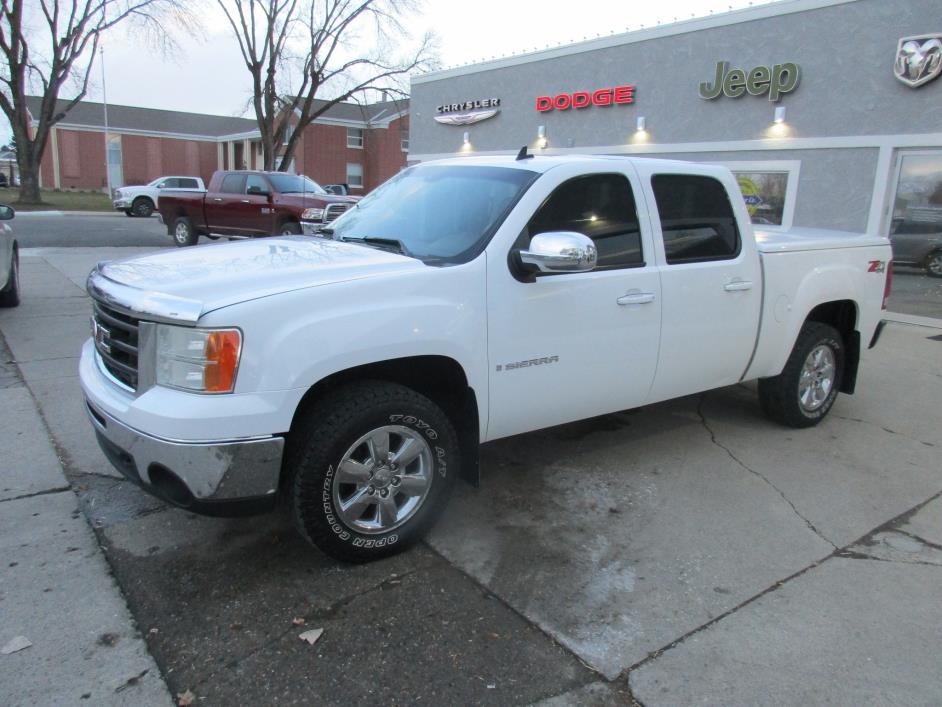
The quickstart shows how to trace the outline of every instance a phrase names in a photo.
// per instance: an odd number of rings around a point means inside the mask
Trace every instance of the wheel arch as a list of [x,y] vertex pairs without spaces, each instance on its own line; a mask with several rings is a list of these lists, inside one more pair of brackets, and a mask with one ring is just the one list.
[[[418,355],[368,363],[334,372],[311,386],[302,397],[293,415],[289,439],[309,409],[329,391],[355,381],[373,380],[397,383],[416,391],[439,405],[455,427],[461,452],[460,477],[475,486],[479,484],[479,454],[480,434],[478,401],[474,390],[469,384],[466,372],[458,361],[448,356],[438,355]],[[286,472],[282,469],[282,482],[286,481]]]
[[834,327],[841,335],[845,346],[844,370],[839,391],[851,395],[855,389],[860,357],[860,334],[858,328],[859,309],[855,300],[843,299],[818,304],[809,312],[804,321],[812,321],[827,324]]

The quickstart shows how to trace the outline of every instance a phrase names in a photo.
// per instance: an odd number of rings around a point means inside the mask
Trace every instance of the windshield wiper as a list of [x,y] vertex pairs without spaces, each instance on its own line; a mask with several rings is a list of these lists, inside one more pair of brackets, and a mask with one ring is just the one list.
[[368,246],[399,253],[409,257],[413,257],[403,243],[397,239],[377,237],[370,237],[341,237],[341,241],[361,243]]

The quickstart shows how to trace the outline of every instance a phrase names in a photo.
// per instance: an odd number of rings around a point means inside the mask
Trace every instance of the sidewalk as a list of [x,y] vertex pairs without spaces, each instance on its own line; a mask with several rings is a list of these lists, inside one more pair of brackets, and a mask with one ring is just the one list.
[[121,704],[166,705],[172,701],[158,670],[141,637],[95,537],[79,507],[33,399],[21,379],[4,342],[0,338],[0,408],[3,412],[0,440],[4,460],[0,463],[0,648],[18,639],[31,645],[0,657],[0,702],[7,705],[64,704],[117,705]]

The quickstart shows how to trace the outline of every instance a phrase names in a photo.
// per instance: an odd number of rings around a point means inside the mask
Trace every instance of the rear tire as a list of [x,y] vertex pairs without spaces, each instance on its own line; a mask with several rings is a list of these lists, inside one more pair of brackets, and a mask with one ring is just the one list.
[[20,302],[19,287],[19,265],[18,250],[15,246],[12,252],[10,269],[7,282],[3,289],[0,292],[0,307],[8,308],[17,306]]
[[429,399],[404,386],[382,381],[361,381],[336,389],[310,408],[292,432],[286,454],[287,491],[293,522],[304,538],[332,557],[349,562],[364,562],[395,554],[416,543],[441,515],[459,472],[459,449],[454,428],[440,408]]
[[935,277],[942,278],[942,249],[929,254],[926,260],[926,272],[931,277]]
[[840,333],[832,326],[818,322],[808,321],[803,326],[782,373],[775,377],[762,379],[757,382],[761,408],[770,418],[784,425],[795,428],[804,428],[816,425],[825,417],[833,405],[841,385],[845,360],[845,347]]
[[191,221],[188,217],[183,216],[178,218],[174,221],[173,234],[174,244],[178,247],[183,247],[196,245],[199,237],[195,230]]

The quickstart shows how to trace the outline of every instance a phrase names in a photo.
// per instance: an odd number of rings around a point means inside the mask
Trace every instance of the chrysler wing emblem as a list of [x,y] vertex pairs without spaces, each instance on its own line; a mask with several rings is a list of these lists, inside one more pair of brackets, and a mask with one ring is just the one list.
[[920,86],[938,77],[942,71],[942,33],[929,35],[923,35],[903,38],[899,41],[894,70],[896,77],[905,84],[913,88]]
[[454,113],[434,116],[434,120],[442,124],[451,125],[468,125],[480,122],[493,117],[499,112],[499,109],[488,109],[486,110],[478,110],[461,113]]

